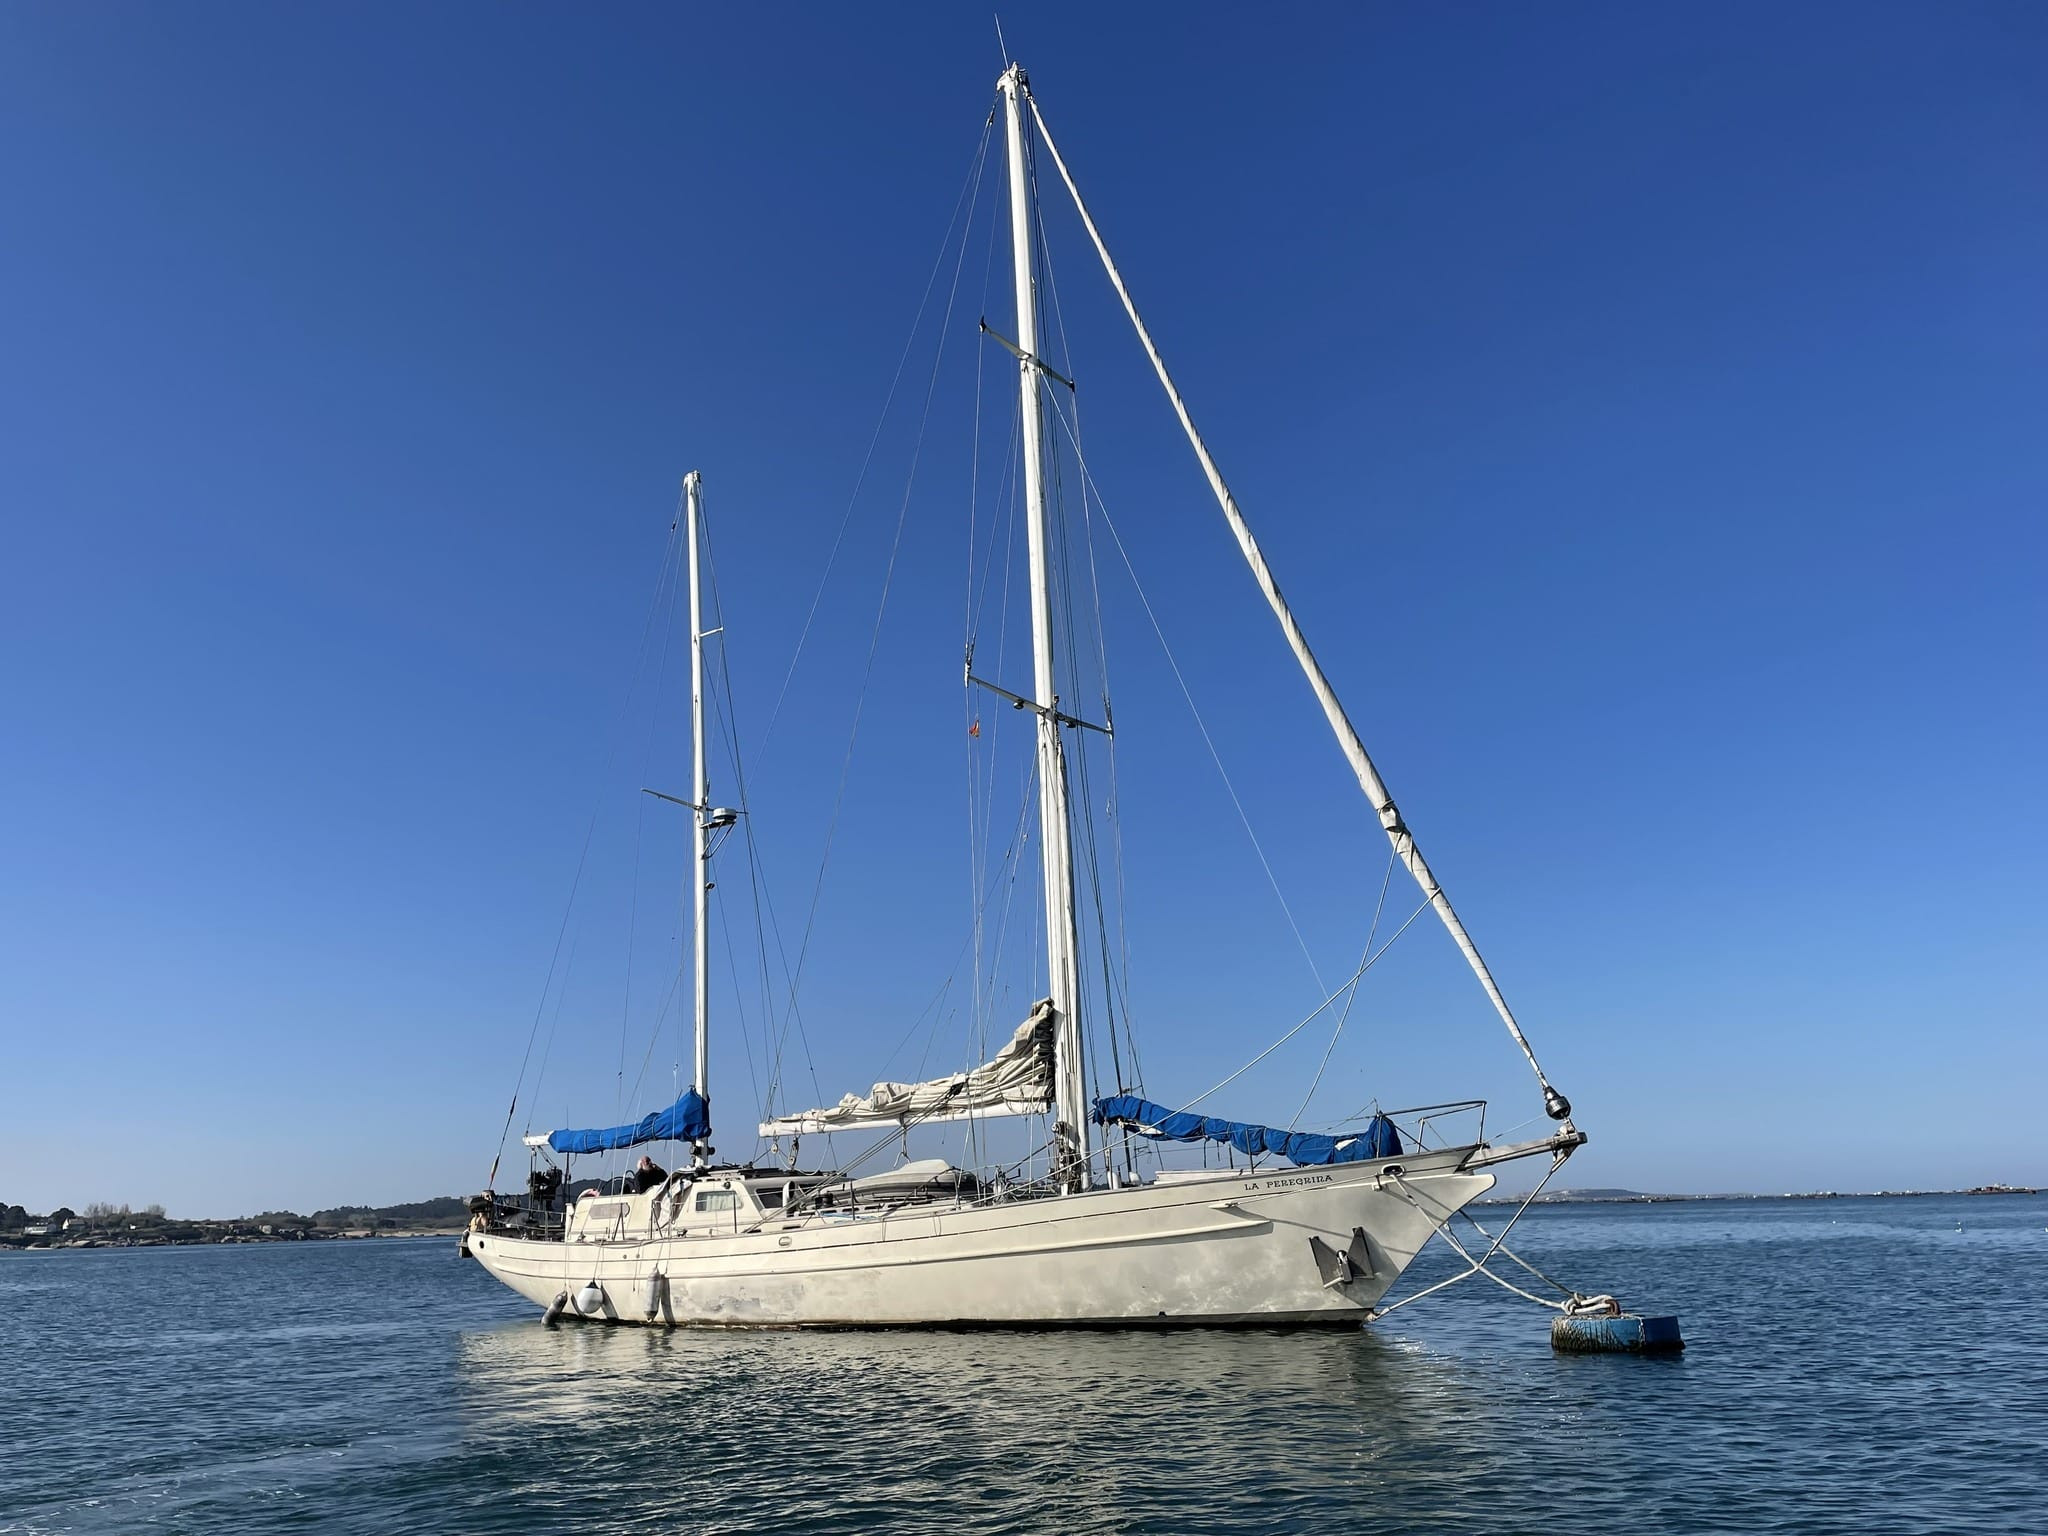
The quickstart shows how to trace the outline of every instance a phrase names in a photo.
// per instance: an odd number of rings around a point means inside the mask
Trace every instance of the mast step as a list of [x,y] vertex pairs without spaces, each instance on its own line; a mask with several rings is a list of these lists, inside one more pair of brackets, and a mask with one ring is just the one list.
[[1673,1353],[1685,1349],[1676,1315],[1648,1316],[1626,1313],[1606,1316],[1562,1315],[1552,1320],[1551,1339],[1553,1350],[1565,1352]]

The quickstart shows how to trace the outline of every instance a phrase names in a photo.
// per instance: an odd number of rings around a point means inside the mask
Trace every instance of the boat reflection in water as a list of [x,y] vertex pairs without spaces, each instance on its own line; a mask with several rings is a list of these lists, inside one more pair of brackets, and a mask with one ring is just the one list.
[[1498,1472],[1504,1448],[1489,1442],[1486,1385],[1455,1360],[1372,1332],[718,1332],[608,1328],[539,1329],[529,1323],[463,1335],[457,1376],[466,1453],[502,1462],[511,1499],[605,1501],[607,1525],[630,1524],[632,1509],[663,1510],[690,1529],[988,1528],[995,1508],[1007,1530],[1200,1529],[1251,1498],[1268,1529],[1317,1529],[1340,1517],[1328,1502],[1337,1488],[1352,1516],[1385,1496],[1396,1508],[1436,1507]]

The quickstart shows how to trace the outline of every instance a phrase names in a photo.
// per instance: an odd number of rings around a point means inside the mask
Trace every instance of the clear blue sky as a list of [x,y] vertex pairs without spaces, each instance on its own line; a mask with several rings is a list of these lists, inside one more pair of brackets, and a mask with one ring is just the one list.
[[[680,471],[707,474],[744,728],[766,723],[1001,64],[986,15],[970,8],[14,6],[0,12],[0,1194],[34,1208],[112,1198],[196,1213],[407,1199],[482,1183],[594,802],[594,864],[629,851],[637,746],[608,765]],[[1687,1191],[2044,1181],[2043,553],[2048,551],[2048,16],[2032,5],[1792,7],[1090,7],[1020,10],[1005,26],[1210,439],[1416,830],[1593,1140],[1571,1180]],[[1385,852],[1071,226],[1054,230],[1100,480],[1324,973],[1343,975],[1378,887]],[[825,1090],[865,1086],[952,965],[967,918],[958,673],[965,541],[956,430],[920,479],[804,995]],[[1155,1097],[1196,1092],[1306,1010],[1314,989],[1125,584],[1106,585],[1128,813],[1134,983]],[[753,790],[783,910],[807,900],[908,454],[889,433]],[[1535,1112],[1528,1079],[1441,935],[1417,928],[1337,1049],[1324,1108],[1490,1094],[1502,1125]],[[614,1109],[625,937],[598,899],[548,1093],[583,1124]],[[1291,1113],[1323,1043],[1315,1030],[1216,1106],[1249,1117]],[[638,989],[675,953],[669,912],[641,930]],[[716,1105],[749,1119],[740,1057],[721,1045]]]

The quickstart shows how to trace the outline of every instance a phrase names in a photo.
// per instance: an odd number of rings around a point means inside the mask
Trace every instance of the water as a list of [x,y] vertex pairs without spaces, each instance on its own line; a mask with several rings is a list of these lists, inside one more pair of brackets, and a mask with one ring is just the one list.
[[[0,1256],[0,1531],[846,1532],[901,1529],[998,1532],[2036,1532],[2048,1526],[2048,1196],[1560,1207],[1531,1212],[1516,1245],[1561,1278],[1682,1316],[1690,1348],[1678,1359],[1551,1355],[1545,1313],[1477,1280],[1356,1333],[717,1335],[569,1326],[554,1332],[443,1239]],[[1419,1264],[1408,1287],[1447,1271]]]

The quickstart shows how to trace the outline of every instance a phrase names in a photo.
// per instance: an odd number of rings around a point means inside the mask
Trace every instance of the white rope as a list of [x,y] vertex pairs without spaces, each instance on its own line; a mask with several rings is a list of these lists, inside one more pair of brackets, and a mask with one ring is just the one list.
[[[1400,1308],[1477,1274],[1485,1274],[1508,1289],[1546,1306],[1558,1305],[1530,1295],[1487,1271],[1484,1264],[1505,1239],[1507,1233],[1565,1162],[1568,1152],[1554,1156],[1550,1167],[1482,1257],[1475,1260],[1449,1231],[1449,1222],[1458,1213],[1450,1208],[1443,1208],[1443,1215],[1434,1218],[1434,1233],[1467,1260],[1467,1269],[1384,1308],[1374,1308],[1370,1315],[1376,1321]],[[1388,1177],[1398,1194],[1429,1215],[1424,1203],[1398,1174]]]
[[[1574,1297],[1579,1294],[1538,1269],[1506,1246],[1504,1240],[1498,1244],[1498,1252],[1532,1275],[1568,1297]],[[1491,1237],[1483,1226],[1464,1209],[1458,1214],[1484,1237]],[[1505,1228],[1501,1236],[1505,1238]]]

